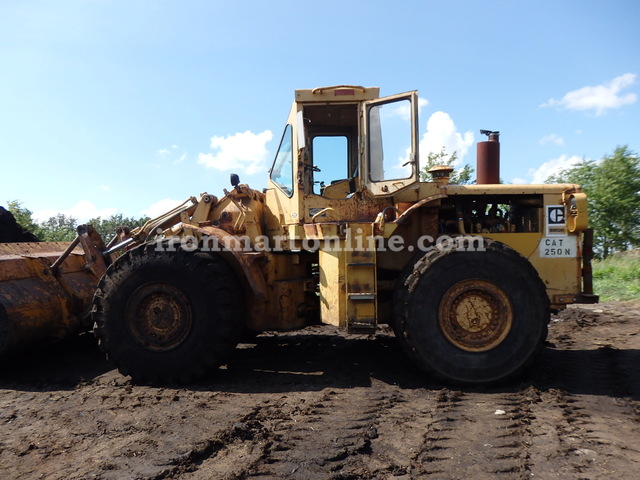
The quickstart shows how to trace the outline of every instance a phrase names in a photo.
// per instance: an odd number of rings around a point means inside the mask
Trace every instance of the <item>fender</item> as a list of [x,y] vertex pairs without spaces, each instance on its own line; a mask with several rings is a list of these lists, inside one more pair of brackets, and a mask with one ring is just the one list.
[[[238,275],[242,283],[249,287],[252,294],[252,303],[266,303],[268,299],[268,291],[266,281],[258,261],[266,257],[266,252],[260,251],[246,250],[240,239],[235,235],[231,234],[220,228],[212,226],[195,227],[189,224],[181,224],[185,228],[190,229],[204,237],[205,236],[213,239],[211,244],[215,245],[215,249],[210,251],[218,253],[225,259]],[[203,251],[207,251],[206,247]]]
[[399,216],[394,220],[389,223],[394,223],[400,225],[404,223],[408,218],[411,215],[421,207],[431,203],[447,197],[447,195],[443,193],[439,193],[424,198],[413,205],[406,210]]

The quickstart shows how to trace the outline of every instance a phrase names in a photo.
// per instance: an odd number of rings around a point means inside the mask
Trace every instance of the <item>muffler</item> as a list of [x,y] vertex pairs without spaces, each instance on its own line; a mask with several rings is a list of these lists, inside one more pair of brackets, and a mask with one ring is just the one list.
[[480,130],[480,133],[488,136],[488,141],[480,142],[477,143],[477,175],[476,184],[500,184],[500,150],[499,131]]

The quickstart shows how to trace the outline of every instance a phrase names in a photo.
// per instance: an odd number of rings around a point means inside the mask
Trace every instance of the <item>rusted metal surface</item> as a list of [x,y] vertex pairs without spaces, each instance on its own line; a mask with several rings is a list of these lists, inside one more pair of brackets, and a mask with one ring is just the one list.
[[146,348],[158,352],[171,350],[182,344],[192,329],[193,317],[191,306],[185,294],[179,289],[167,283],[158,282],[148,284],[136,290],[127,303],[125,314],[125,321],[136,340]]
[[490,132],[484,130],[480,132],[489,135],[489,141],[477,142],[477,177],[476,184],[500,184],[500,153],[499,132]]
[[424,198],[407,209],[399,216],[392,222],[398,224],[403,224],[407,220],[411,214],[419,208],[447,197],[446,194],[441,193],[439,194],[435,194],[428,197]]
[[85,260],[87,269],[91,270],[94,275],[99,278],[105,273],[107,266],[104,258],[102,254],[107,248],[98,232],[90,225],[81,225],[77,227],[78,238],[84,252]]
[[116,234],[111,243],[108,247],[124,242],[132,237],[130,228],[126,226],[121,226],[116,228]]
[[65,250],[54,262],[51,267],[51,269],[54,275],[58,275],[59,269],[62,264],[75,248],[79,245],[80,241],[80,237],[76,237],[68,246]]
[[[309,223],[330,221],[351,222],[361,222],[374,221],[380,212],[389,206],[393,206],[392,199],[376,197],[365,189],[361,189],[348,199],[332,199],[321,197],[317,195],[308,195],[304,197],[305,207],[304,215],[300,221],[304,223]],[[320,215],[314,221],[313,217],[319,212],[325,209],[331,209]]]
[[449,341],[457,347],[469,352],[480,352],[492,349],[499,345],[506,337],[511,329],[513,320],[513,309],[511,303],[503,291],[493,283],[478,279],[470,279],[459,282],[446,292],[441,301],[438,314],[440,327]]
[[90,327],[85,320],[88,312],[98,279],[94,273],[86,269],[83,253],[80,249],[72,250],[59,265],[55,275],[52,266],[64,252],[69,243],[59,242],[35,243],[5,244],[0,245],[0,354],[44,342],[63,338]]
[[[20,243],[0,243],[0,256],[12,255],[23,256],[27,256],[38,255],[44,253],[50,253],[54,252],[55,256],[61,253],[69,246],[69,242],[22,242]],[[77,253],[82,253],[81,249],[77,249]],[[2,275],[2,271],[0,271],[0,276]]]

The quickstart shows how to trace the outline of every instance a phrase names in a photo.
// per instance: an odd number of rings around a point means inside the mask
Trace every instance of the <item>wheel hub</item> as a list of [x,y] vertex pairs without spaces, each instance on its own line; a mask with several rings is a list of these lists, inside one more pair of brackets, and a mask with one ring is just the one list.
[[133,293],[127,304],[125,315],[127,324],[137,342],[149,350],[164,351],[175,348],[185,340],[191,330],[192,324],[192,313],[190,303],[183,291],[171,285],[164,283],[155,283],[142,286]]
[[448,290],[441,300],[438,315],[440,328],[448,340],[457,347],[466,351],[477,352],[487,351],[499,345],[506,337],[511,329],[513,321],[513,310],[510,302],[503,290],[493,283],[479,279],[468,279],[457,283]]

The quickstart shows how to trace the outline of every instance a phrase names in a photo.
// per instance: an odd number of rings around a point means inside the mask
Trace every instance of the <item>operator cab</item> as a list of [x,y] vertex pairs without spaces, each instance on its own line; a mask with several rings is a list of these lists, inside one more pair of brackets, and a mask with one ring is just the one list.
[[290,204],[286,211],[296,210],[291,219],[299,221],[324,208],[336,208],[335,201],[351,200],[357,192],[366,190],[375,197],[389,197],[398,191],[418,183],[418,132],[417,91],[381,98],[377,87],[335,86],[308,90],[296,90],[296,95],[274,163],[270,171],[270,180],[281,205]]

